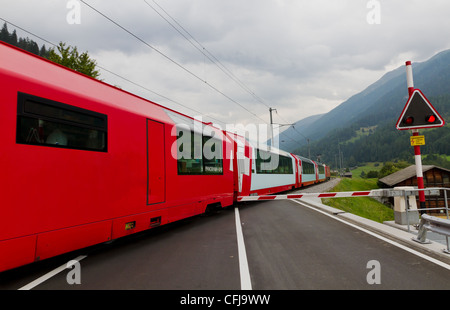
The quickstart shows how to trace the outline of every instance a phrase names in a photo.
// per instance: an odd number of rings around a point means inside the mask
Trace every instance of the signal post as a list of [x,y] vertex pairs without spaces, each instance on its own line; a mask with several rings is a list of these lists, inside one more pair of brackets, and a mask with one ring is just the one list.
[[[417,181],[418,189],[424,189],[423,172],[421,156],[420,145],[414,145],[414,150],[416,170]],[[409,98],[411,98],[413,94],[414,90],[414,86],[411,61],[407,61],[406,64],[407,88],[408,87]],[[419,191],[419,197],[420,209],[425,208],[425,196],[424,191]],[[419,137],[419,129],[412,129],[412,136]]]
[[[414,152],[415,158],[416,172],[418,189],[424,189],[423,172],[421,156],[420,145],[414,145]],[[424,191],[419,191],[419,195],[420,209],[425,208],[425,196]],[[413,136],[419,136],[419,129],[414,129],[416,130],[412,130]]]
[[[406,61],[406,70],[407,84],[409,96],[408,100],[397,122],[396,127],[399,130],[412,130],[411,144],[414,148],[417,182],[418,189],[424,189],[423,173],[421,155],[420,146],[425,144],[424,136],[419,136],[419,129],[424,128],[432,128],[444,126],[445,122],[420,90],[414,88],[412,69],[411,61]],[[423,190],[419,192],[420,209],[425,208],[425,194]]]

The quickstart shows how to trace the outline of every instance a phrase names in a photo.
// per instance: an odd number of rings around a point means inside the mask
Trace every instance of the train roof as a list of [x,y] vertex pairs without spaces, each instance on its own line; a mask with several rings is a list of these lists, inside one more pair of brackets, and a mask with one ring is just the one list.
[[294,155],[286,151],[273,147],[267,145],[263,145],[260,147],[256,142],[250,141],[247,139],[248,142],[250,146],[251,146],[255,149],[261,150],[276,154],[286,156],[291,156]]
[[[112,85],[56,63],[12,45],[5,42],[0,41],[1,65],[0,70],[7,71],[12,75],[21,76],[26,79],[33,80],[41,84],[49,84],[53,87],[63,89],[70,92],[75,92],[80,96],[95,98],[104,104],[148,117],[156,118],[154,111],[155,106],[165,111],[159,116],[161,121],[185,124],[192,130],[198,131],[195,126],[196,122],[205,126],[209,126],[217,130],[224,131],[231,135],[240,137],[247,141],[252,147],[257,148],[256,143],[249,141],[246,137],[234,132],[229,132],[210,122],[205,122],[162,105]],[[296,156],[303,160],[312,162],[312,160],[273,147],[265,146],[264,150],[286,156]],[[41,80],[44,73],[47,80]]]
[[305,157],[298,155],[294,154],[294,156],[303,161],[314,163],[314,161]]
[[[98,97],[100,92],[103,96],[102,101],[107,105],[113,105],[117,108],[144,115],[148,117],[151,109],[155,107],[163,109],[169,116],[173,120],[183,121],[190,126],[196,122],[222,130],[216,126],[209,122],[205,122],[162,105],[122,89],[69,68],[2,41],[0,41],[1,66],[0,70],[8,71],[15,75],[37,81],[42,84],[51,84],[56,88],[63,88],[67,90],[70,84],[70,89],[75,89],[81,96]],[[42,81],[42,75],[45,74],[47,81]],[[133,98],[136,100],[129,100]]]

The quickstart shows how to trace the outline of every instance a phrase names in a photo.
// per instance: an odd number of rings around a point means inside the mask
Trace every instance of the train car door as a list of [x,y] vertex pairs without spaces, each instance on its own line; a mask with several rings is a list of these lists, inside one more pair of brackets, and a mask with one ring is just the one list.
[[148,168],[147,181],[148,185],[147,192],[147,204],[152,204],[165,202],[165,150],[165,145],[164,124],[147,119],[147,164]]

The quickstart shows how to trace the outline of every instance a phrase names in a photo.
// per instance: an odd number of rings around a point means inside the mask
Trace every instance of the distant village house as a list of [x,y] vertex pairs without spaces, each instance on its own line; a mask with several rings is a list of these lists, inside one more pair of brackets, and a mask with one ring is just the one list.
[[[412,186],[417,188],[416,165],[412,165],[406,168],[380,179],[379,182],[380,187],[391,188],[403,186]],[[450,170],[432,165],[423,165],[423,179],[425,188],[434,188],[439,187],[450,188]],[[445,207],[444,191],[440,191],[440,196],[426,196],[426,208],[440,208]],[[447,200],[450,204],[450,191],[447,195]],[[430,213],[440,213],[439,211],[427,212]],[[417,195],[417,206],[420,206]]]

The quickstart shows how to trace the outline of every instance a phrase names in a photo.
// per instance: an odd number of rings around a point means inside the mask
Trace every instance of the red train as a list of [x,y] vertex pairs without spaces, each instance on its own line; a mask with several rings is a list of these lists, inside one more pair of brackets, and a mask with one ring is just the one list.
[[329,167],[305,158],[277,150],[259,150],[242,137],[198,121],[174,111],[11,46],[0,41],[0,135],[2,142],[0,165],[2,175],[0,221],[0,272],[9,269],[78,249],[118,238],[202,213],[211,208],[224,208],[233,204],[238,196],[257,195],[279,192],[326,180],[329,176]]

